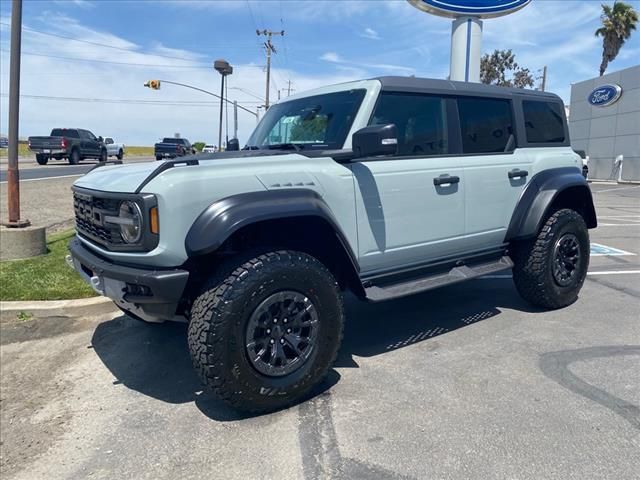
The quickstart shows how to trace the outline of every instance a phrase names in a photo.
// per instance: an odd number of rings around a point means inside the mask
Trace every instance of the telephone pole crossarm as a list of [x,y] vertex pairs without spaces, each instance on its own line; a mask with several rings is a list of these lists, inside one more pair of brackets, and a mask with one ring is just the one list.
[[270,81],[271,59],[271,54],[277,52],[274,46],[271,41],[272,35],[277,35],[284,36],[285,32],[284,30],[278,31],[265,30],[256,30],[256,33],[258,36],[263,35],[267,37],[267,41],[263,43],[266,51],[267,60],[266,69],[266,83],[265,106],[265,110],[269,108]]

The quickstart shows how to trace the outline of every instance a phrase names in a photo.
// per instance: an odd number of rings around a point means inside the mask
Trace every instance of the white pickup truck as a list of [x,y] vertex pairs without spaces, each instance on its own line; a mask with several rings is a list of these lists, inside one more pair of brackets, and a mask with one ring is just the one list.
[[109,157],[116,156],[118,160],[122,160],[125,152],[125,145],[121,143],[115,143],[112,137],[107,137],[104,139],[104,143],[107,149],[107,156]]

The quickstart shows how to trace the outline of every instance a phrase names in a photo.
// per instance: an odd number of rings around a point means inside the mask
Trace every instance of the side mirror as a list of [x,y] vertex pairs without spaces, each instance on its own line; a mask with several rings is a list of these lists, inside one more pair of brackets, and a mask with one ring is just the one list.
[[374,125],[363,128],[355,132],[352,137],[352,147],[354,158],[362,158],[367,157],[393,155],[397,154],[398,147],[397,130],[395,124],[387,124],[383,125]]
[[104,140],[102,136],[99,136],[98,139],[99,142],[103,142],[103,140]]
[[233,138],[228,141],[226,150],[229,151],[238,151],[239,149],[239,141],[237,138]]

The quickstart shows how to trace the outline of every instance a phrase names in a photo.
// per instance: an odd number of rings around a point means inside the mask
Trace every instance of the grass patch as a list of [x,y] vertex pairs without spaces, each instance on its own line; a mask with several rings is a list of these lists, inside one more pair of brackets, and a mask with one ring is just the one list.
[[144,146],[129,146],[125,145],[125,159],[127,155],[128,156],[154,156],[154,147],[152,146],[148,147]]
[[68,244],[75,234],[73,230],[52,235],[47,242],[49,252],[45,255],[23,260],[16,260],[0,262],[0,299],[4,301],[57,300],[93,297],[97,295],[91,287],[85,283],[75,271],[66,264],[65,257],[68,253]]
[[[125,145],[125,159],[127,155],[128,156],[154,156],[154,146],[129,146]],[[18,155],[21,157],[30,157],[30,156],[35,158],[35,154],[28,149],[28,145],[20,143],[18,147]],[[6,158],[8,155],[8,148],[2,148],[0,151],[0,158]]]
[[[28,145],[26,144],[19,143],[18,148],[18,155],[22,157],[23,156],[29,156],[34,154],[28,149]],[[0,151],[0,158],[7,157],[8,155],[8,148],[1,148]]]

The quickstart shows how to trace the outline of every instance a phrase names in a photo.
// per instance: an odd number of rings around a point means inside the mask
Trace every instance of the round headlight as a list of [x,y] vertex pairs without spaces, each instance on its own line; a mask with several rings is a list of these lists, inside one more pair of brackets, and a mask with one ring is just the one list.
[[120,204],[119,215],[121,222],[119,222],[121,236],[126,243],[136,243],[140,240],[142,233],[142,221],[143,223],[142,213],[137,203],[129,201],[124,201]]

